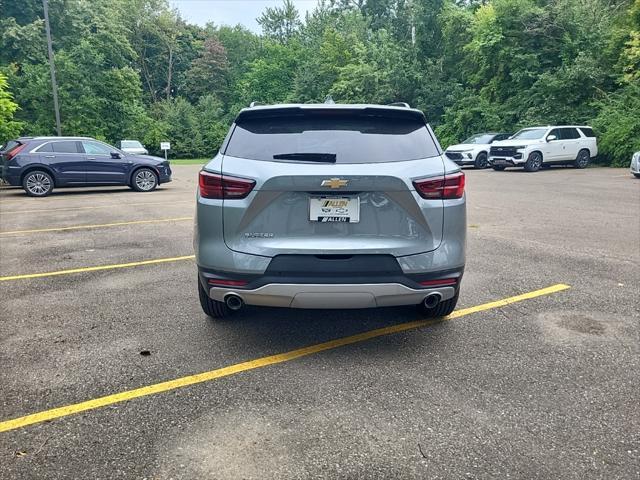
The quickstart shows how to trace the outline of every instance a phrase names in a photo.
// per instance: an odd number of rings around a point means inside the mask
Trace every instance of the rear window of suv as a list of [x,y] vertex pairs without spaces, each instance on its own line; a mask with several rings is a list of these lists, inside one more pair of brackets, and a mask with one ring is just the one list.
[[320,154],[335,157],[335,162],[345,164],[393,162],[421,159],[436,156],[440,154],[424,122],[411,118],[389,118],[384,116],[322,112],[318,114],[308,113],[301,115],[277,116],[258,118],[250,118],[238,121],[224,153],[229,156],[266,161],[282,161],[274,157],[297,154]]

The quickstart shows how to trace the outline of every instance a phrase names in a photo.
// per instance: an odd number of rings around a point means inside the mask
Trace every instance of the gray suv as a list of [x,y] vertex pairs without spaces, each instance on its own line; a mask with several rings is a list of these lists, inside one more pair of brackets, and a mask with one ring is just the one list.
[[445,157],[421,110],[395,106],[319,104],[291,104],[245,108],[239,113],[217,155],[200,171],[194,242],[199,276],[199,298],[204,312],[211,317],[224,317],[246,305],[300,308],[357,308],[416,305],[428,316],[444,316],[452,312],[457,302],[465,262],[466,212],[463,174],[455,163]]

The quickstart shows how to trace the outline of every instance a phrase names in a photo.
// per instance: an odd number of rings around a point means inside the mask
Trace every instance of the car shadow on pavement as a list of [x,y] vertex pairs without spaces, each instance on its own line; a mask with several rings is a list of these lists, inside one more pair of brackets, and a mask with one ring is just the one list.
[[[239,342],[249,351],[256,352],[281,353],[381,328],[427,319],[414,306],[368,309],[322,310],[291,309],[246,307],[227,319],[208,319],[203,316],[203,321],[208,321],[206,331],[217,337],[224,337],[225,341],[232,343]],[[388,346],[394,352],[397,348],[397,340],[378,343],[376,350],[382,345]],[[432,328],[446,328],[447,321],[435,322]],[[406,335],[401,342],[408,341]]]
[[501,171],[497,171],[495,172],[501,174],[506,173],[514,173],[531,174],[558,171],[564,171],[568,169],[575,170],[580,170],[571,165],[554,165],[550,166],[542,167],[538,170],[534,172],[529,172],[525,170],[525,169],[521,167],[517,167],[507,168]]
[[75,196],[95,194],[112,194],[128,192],[135,194],[148,194],[156,192],[160,192],[166,190],[166,189],[160,186],[149,192],[136,192],[128,187],[102,187],[89,190],[75,190],[71,189],[67,190],[54,190],[50,196],[54,197]]
[[[47,197],[38,199],[37,201],[46,202],[46,198],[62,198],[66,197],[71,198],[75,197],[88,196],[99,194],[106,195],[115,195],[119,193],[126,193],[147,195],[153,193],[166,191],[167,189],[160,186],[150,192],[136,192],[128,187],[117,186],[119,187],[100,187],[88,189],[84,187],[81,189],[66,189],[62,190],[56,189]],[[3,187],[0,191],[2,191],[2,198],[6,200],[30,199],[35,197],[28,196],[21,187]]]

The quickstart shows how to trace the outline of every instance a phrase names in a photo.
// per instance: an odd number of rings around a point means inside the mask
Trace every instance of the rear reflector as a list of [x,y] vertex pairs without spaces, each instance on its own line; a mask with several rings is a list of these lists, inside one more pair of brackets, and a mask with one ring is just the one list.
[[427,286],[431,287],[436,286],[447,286],[456,285],[458,280],[457,278],[446,278],[442,279],[429,280],[418,282],[423,286]]
[[8,161],[15,157],[18,153],[26,147],[26,144],[20,144],[8,152],[5,153],[5,157],[6,161]]
[[208,279],[208,284],[212,286],[225,286],[238,287],[245,286],[249,283],[247,281],[239,280],[217,279]]
[[464,193],[465,181],[465,176],[463,172],[457,172],[443,176],[433,177],[423,180],[414,181],[413,183],[416,190],[421,197],[427,199],[457,199],[462,197]]
[[241,178],[211,173],[202,170],[199,175],[199,187],[201,197],[213,199],[240,199],[244,198],[251,192],[255,185],[255,181]]

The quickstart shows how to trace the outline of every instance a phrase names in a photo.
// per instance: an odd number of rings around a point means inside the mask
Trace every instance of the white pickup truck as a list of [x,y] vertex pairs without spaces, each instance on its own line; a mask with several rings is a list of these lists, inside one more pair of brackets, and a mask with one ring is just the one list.
[[578,168],[585,168],[598,153],[596,138],[592,128],[587,126],[546,126],[521,129],[508,140],[494,142],[491,146],[489,156],[489,162],[494,170],[503,170],[507,167],[518,167],[523,166],[526,171],[538,171],[541,167],[557,164],[571,164]]

